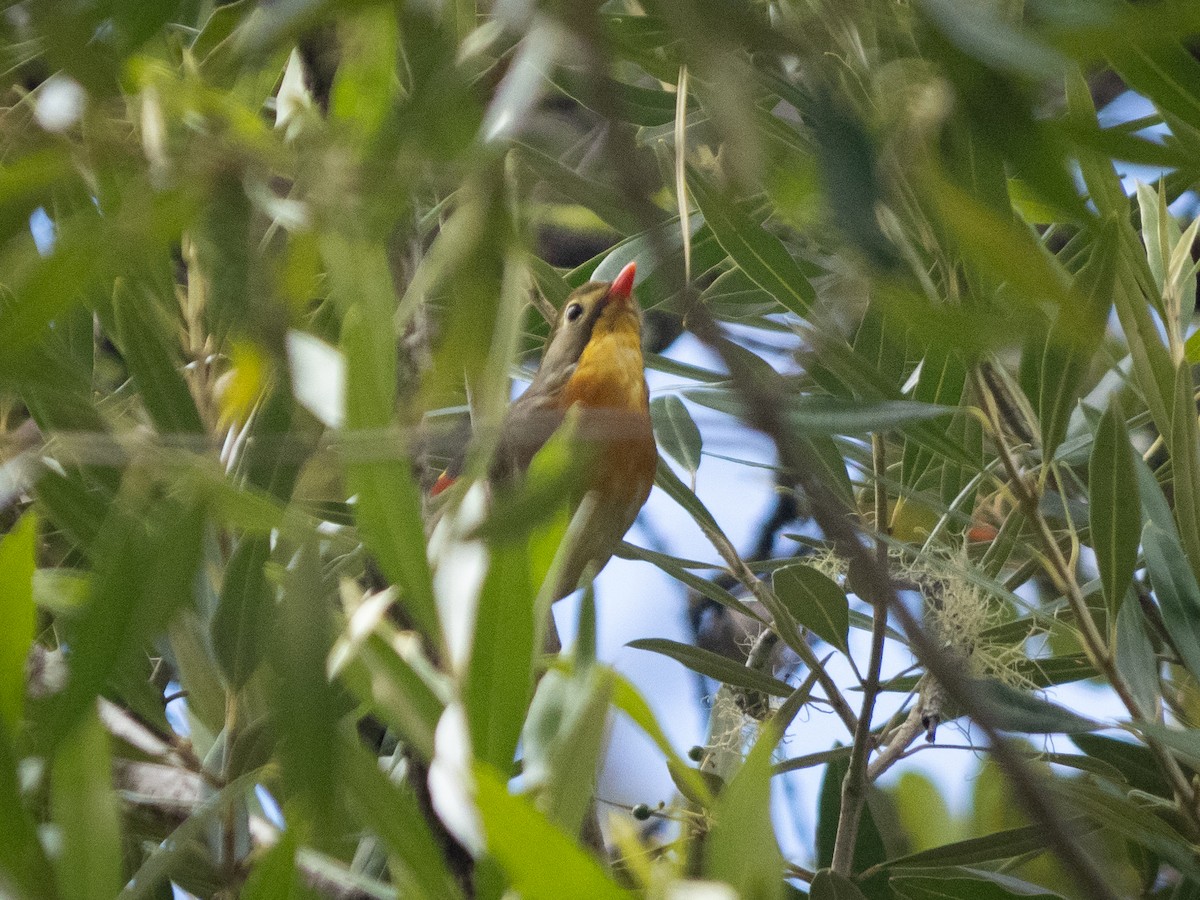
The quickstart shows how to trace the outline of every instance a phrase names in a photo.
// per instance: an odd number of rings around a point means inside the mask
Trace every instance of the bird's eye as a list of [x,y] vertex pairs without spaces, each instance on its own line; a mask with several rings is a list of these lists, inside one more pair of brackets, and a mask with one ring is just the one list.
[[573,303],[566,308],[566,317],[567,321],[572,322],[578,319],[583,314],[583,308],[581,304],[577,303]]

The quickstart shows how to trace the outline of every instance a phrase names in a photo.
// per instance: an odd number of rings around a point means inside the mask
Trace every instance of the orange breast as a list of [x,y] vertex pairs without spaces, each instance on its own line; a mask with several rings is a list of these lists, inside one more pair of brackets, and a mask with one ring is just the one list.
[[582,355],[574,373],[564,388],[561,401],[563,410],[578,405],[585,408],[582,425],[585,436],[599,443],[599,455],[592,483],[617,516],[626,519],[625,528],[630,525],[650,491],[657,465],[657,453],[649,415],[648,396],[636,317],[630,317],[630,321],[600,322]]

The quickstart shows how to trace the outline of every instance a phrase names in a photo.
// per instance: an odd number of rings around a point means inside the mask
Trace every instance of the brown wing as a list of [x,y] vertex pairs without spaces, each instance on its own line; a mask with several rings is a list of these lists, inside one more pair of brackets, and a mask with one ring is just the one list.
[[554,398],[528,389],[524,394],[513,403],[506,414],[491,471],[491,477],[498,482],[506,481],[527,470],[533,458],[563,422],[564,412],[555,405]]

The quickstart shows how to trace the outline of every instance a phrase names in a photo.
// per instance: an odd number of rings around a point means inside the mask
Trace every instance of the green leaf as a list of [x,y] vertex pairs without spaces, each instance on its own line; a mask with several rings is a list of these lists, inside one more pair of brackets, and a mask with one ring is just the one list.
[[911,367],[908,358],[908,337],[906,323],[898,316],[886,310],[883,305],[868,307],[855,333],[851,347],[855,354],[865,360],[871,368],[890,384],[902,385],[911,373]]
[[1095,823],[1156,854],[1183,874],[1194,878],[1200,876],[1200,866],[1191,843],[1153,811],[1142,807],[1123,792],[1101,783],[1078,780],[1056,779],[1045,783],[1052,798],[1085,815]]
[[760,729],[758,738],[741,767],[720,793],[713,814],[714,823],[704,844],[704,873],[709,877],[732,885],[740,897],[777,898],[782,896],[784,859],[778,845],[771,817],[771,758],[781,734],[778,728],[769,722]]
[[117,797],[112,788],[112,765],[108,735],[93,708],[81,720],[57,749],[51,772],[53,817],[62,837],[62,851],[57,861],[58,882],[62,896],[71,900],[111,898],[118,894],[125,882],[122,858],[122,838]]
[[520,542],[493,544],[490,555],[490,564],[479,599],[470,661],[462,689],[475,758],[501,771],[507,771],[512,764],[526,711],[533,693],[532,661],[535,648],[535,595],[538,587],[531,583],[528,545]]
[[657,441],[661,450],[694,475],[700,465],[702,446],[702,438],[699,430],[683,402],[674,393],[655,398],[651,403],[650,409]]
[[340,681],[375,715],[409,744],[420,759],[427,761],[433,758],[435,729],[445,705],[428,681],[434,681],[431,664],[410,648],[405,654],[400,651],[404,644],[391,634],[391,641],[383,634],[373,633],[354,646],[342,669],[340,660],[336,670]]
[[[342,328],[342,349],[347,362],[346,428],[379,434],[392,425],[395,407],[397,351],[393,325],[394,293],[382,246],[364,246],[329,237],[322,249],[330,269],[333,290],[346,307]],[[440,630],[427,558],[420,495],[407,463],[399,459],[346,460],[348,489],[357,496],[356,517],[364,540],[386,576],[403,590],[402,601],[407,611],[426,634],[435,639]]]
[[1008,900],[1012,898],[1031,897],[1051,900],[1062,896],[1039,886],[1001,873],[979,871],[965,877],[957,871],[952,870],[944,874],[925,875],[914,877],[894,877],[888,882],[898,898],[905,900]]
[[[955,412],[952,407],[902,400],[850,400],[822,395],[789,396],[784,410],[791,425],[803,435],[845,435],[886,431],[909,424],[947,416]],[[732,389],[711,387],[689,389],[682,392],[688,399],[707,407],[739,417],[744,415],[745,409],[740,396]]]
[[1109,614],[1109,621],[1115,625],[1121,605],[1133,577],[1140,535],[1140,516],[1135,513],[1138,508],[1137,483],[1132,450],[1123,411],[1115,395],[1099,423],[1089,464],[1089,515],[1092,539]]
[[513,149],[517,159],[543,182],[572,200],[584,206],[621,235],[640,232],[644,224],[629,208],[620,192],[608,184],[584,176],[575,168],[529,144],[518,141]]
[[822,573],[807,565],[796,565],[777,570],[773,576],[773,590],[799,624],[804,626],[831,645],[844,652],[848,652],[849,604],[845,592],[834,582]]
[[666,735],[646,700],[628,679],[614,672],[612,705],[626,714],[654,743],[667,760],[674,778],[685,781],[685,786],[700,805],[709,808],[712,804],[712,797],[705,782],[698,772],[683,761]]
[[191,600],[195,574],[200,560],[204,518],[200,506],[170,501],[153,502],[144,497],[124,496],[116,502],[97,550],[98,568],[88,602],[68,630],[71,653],[70,678],[63,692],[45,702],[42,737],[51,746],[64,739],[118,670],[145,659],[142,646],[166,626],[177,609]]
[[[885,864],[888,869],[900,869],[909,868],[922,869],[974,865],[1021,857],[1043,849],[1047,846],[1047,834],[1041,825],[1030,825],[996,831],[980,837],[954,842],[889,860]],[[1072,823],[1077,833],[1086,832],[1086,823],[1078,821]]]
[[626,646],[658,653],[679,661],[691,670],[733,687],[765,693],[772,696],[783,697],[791,695],[794,689],[787,684],[761,672],[739,664],[717,653],[666,639],[651,638],[631,641]]
[[1184,664],[1194,675],[1200,674],[1200,587],[1178,542],[1173,535],[1153,522],[1148,522],[1142,532],[1142,542],[1147,568],[1169,637],[1177,649]]
[[1193,381],[1190,366],[1180,364],[1176,370],[1172,409],[1172,418],[1168,444],[1172,468],[1172,484],[1174,491],[1174,509],[1180,540],[1193,574],[1200,573],[1200,425],[1197,420]]
[[1159,680],[1159,662],[1148,634],[1143,612],[1136,598],[1128,598],[1121,606],[1116,622],[1116,665],[1144,710],[1155,708],[1160,693]]
[[772,296],[760,287],[739,268],[733,268],[718,276],[701,295],[703,301],[715,317],[737,319],[780,311],[780,304]]
[[1170,40],[1149,42],[1144,40],[1124,43],[1110,58],[1111,64],[1129,87],[1141,94],[1152,99],[1156,106],[1177,116],[1193,128],[1200,128],[1200,96],[1194,86],[1200,82],[1200,65],[1179,42]]
[[23,805],[18,769],[18,758],[12,747],[9,729],[5,720],[0,717],[0,820],[5,823],[4,840],[0,840],[0,877],[14,890],[21,892],[21,896],[33,898],[52,898],[56,896],[53,885],[47,877],[52,868],[41,843],[36,824]]
[[950,811],[939,787],[930,776],[918,771],[906,771],[896,781],[889,792],[893,800],[899,822],[914,851],[929,850],[952,840],[960,833],[958,823]]
[[30,512],[23,516],[9,532],[0,539],[0,621],[5,623],[0,632],[0,719],[5,723],[8,734],[16,734],[23,715],[28,655],[35,637],[36,613],[34,598],[35,555],[38,526],[36,514]]
[[1195,768],[1200,767],[1200,731],[1191,728],[1183,730],[1151,722],[1136,725],[1137,730],[1159,741],[1190,767]]
[[[69,616],[75,614],[84,604],[90,590],[91,578],[89,573],[67,568],[37,569],[33,575],[33,600],[37,606],[57,615]],[[9,621],[19,621],[18,617]]]
[[[1153,281],[1154,277],[1147,262],[1146,252],[1130,224],[1124,222],[1120,228],[1118,276],[1113,299],[1132,359],[1134,373],[1155,424],[1162,435],[1171,435],[1172,409],[1171,397],[1176,381],[1176,371],[1167,349],[1163,344],[1152,312],[1161,310],[1161,298]],[[1142,205],[1143,216],[1147,215],[1147,205]]]
[[235,29],[253,8],[253,4],[248,0],[235,0],[215,8],[198,33],[190,48],[195,58],[201,62],[224,41],[232,35]]
[[1043,333],[1036,330],[1032,333],[1022,358],[1021,379],[1022,387],[1033,403],[1038,416],[1044,455],[1051,457],[1064,439],[1071,411],[1077,400],[1092,360],[1104,336],[1118,261],[1116,247],[1118,224],[1110,221],[1097,232],[1091,242],[1091,252],[1087,263],[1074,279],[1071,300],[1060,305],[1049,328]]
[[270,681],[272,719],[279,731],[278,757],[282,767],[283,784],[295,803],[295,815],[303,817],[314,831],[318,845],[336,835],[344,817],[336,799],[344,769],[337,733],[338,720],[349,709],[339,689],[327,678],[325,662],[333,642],[331,594],[334,586],[322,577],[321,560],[314,541],[299,548],[283,579],[283,601],[279,606],[278,623],[270,649],[270,660],[275,677]]
[[632,894],[618,886],[591,857],[578,847],[574,840],[558,829],[525,798],[511,795],[497,772],[483,765],[476,765],[475,770],[477,803],[483,822],[489,853],[496,858],[521,896],[533,900],[560,900],[566,896],[598,900],[631,900]]
[[1137,477],[1138,491],[1141,502],[1142,523],[1143,529],[1148,523],[1153,523],[1173,538],[1176,545],[1178,545],[1178,534],[1170,506],[1154,473],[1140,455],[1135,456],[1134,461]]
[[1006,282],[1015,294],[1014,298],[1024,304],[1050,301],[1061,308],[1078,301],[1071,296],[1061,268],[1025,226],[1002,217],[950,183],[943,181],[938,183],[932,196],[946,231],[957,242],[965,256],[985,274],[999,283]]
[[340,56],[329,95],[329,119],[341,127],[346,136],[366,145],[381,131],[394,109],[398,86],[394,78],[400,39],[396,10],[385,7],[359,9],[352,15],[345,15],[339,23],[337,39]]
[[803,270],[778,238],[753,221],[694,171],[688,170],[688,186],[706,222],[725,251],[749,278],[793,313],[805,318],[815,298],[815,292]]
[[[613,108],[606,103],[594,110],[604,116],[609,115],[610,109],[615,108],[621,120],[643,126],[657,126],[673,121],[676,111],[676,95],[672,92],[637,86],[593,73],[586,73],[559,68],[549,79],[563,93],[587,108],[596,108],[595,98],[602,97],[613,102]],[[690,105],[694,111],[697,105],[692,101]]]
[[429,898],[457,898],[463,895],[447,868],[443,848],[430,826],[424,810],[410,783],[395,783],[381,770],[378,762],[356,742],[345,741],[343,751],[345,781],[342,785],[346,792],[348,802],[385,845],[403,873],[404,879]]
[[165,435],[182,434],[204,434],[204,427],[194,401],[182,374],[183,365],[177,341],[171,339],[174,323],[168,323],[157,306],[151,286],[118,278],[113,298],[114,311],[121,351],[137,386],[139,395],[158,430]]
[[[1081,146],[1079,156],[1080,169],[1090,197],[1101,214],[1128,215],[1129,201],[1122,187],[1113,165],[1113,153],[1099,152],[1095,149]],[[1096,129],[1098,138],[1102,134],[1099,130],[1091,94],[1082,72],[1074,68],[1068,75],[1066,81],[1066,92],[1068,109],[1073,119],[1088,129]]]
[[860,251],[875,266],[884,270],[895,267],[897,260],[895,249],[880,227],[879,208],[887,203],[883,181],[879,176],[882,167],[877,139],[857,108],[827,88],[815,84],[812,100],[798,107],[812,135],[825,196],[825,217],[831,219],[852,247]]
[[[613,671],[589,665],[578,670],[568,679],[553,671],[547,674],[539,686],[539,699],[547,688],[548,703],[540,704],[536,718],[532,708],[522,744],[524,751],[524,773],[530,784],[539,789],[539,806],[553,822],[569,834],[578,835],[595,798],[596,782],[608,727],[608,709],[613,689]],[[556,685],[551,682],[556,675],[562,680]]]
[[1068,733],[1095,730],[1104,726],[1099,723],[1083,717],[1063,707],[1049,702],[992,679],[975,679],[976,699],[981,710],[986,710],[989,719],[995,727],[1001,730],[1033,734]]
[[274,586],[268,582],[265,571],[270,555],[271,538],[267,536],[246,537],[238,544],[225,565],[220,598],[211,623],[211,636],[214,655],[228,684],[235,690],[240,690],[260,666],[274,628],[276,607]]
[[232,804],[237,802],[264,777],[259,770],[239,776],[214,793],[191,811],[190,816],[150,853],[118,895],[119,900],[140,900],[160,896],[156,892],[170,879],[179,877],[193,861],[198,847],[211,828],[215,828]]
[[209,630],[196,611],[184,609],[168,630],[168,641],[182,687],[188,691],[187,710],[195,731],[197,722],[212,735],[218,734],[224,725],[227,698],[226,688],[212,654]]
[[1010,20],[1002,15],[1000,8],[986,7],[964,9],[949,0],[921,0],[919,7],[949,40],[972,57],[992,68],[1009,71],[1015,74],[1040,78],[1053,78],[1062,75],[1068,61],[1054,49],[1040,41],[1026,30],[1015,27]]
[[278,842],[264,853],[256,854],[252,870],[238,893],[241,900],[307,900],[305,889],[298,877],[296,862],[297,836],[294,830],[285,829],[279,837]]
[[1113,767],[1131,787],[1147,793],[1165,797],[1170,795],[1170,787],[1159,768],[1153,752],[1142,744],[1096,734],[1073,734],[1070,739],[1082,752]]

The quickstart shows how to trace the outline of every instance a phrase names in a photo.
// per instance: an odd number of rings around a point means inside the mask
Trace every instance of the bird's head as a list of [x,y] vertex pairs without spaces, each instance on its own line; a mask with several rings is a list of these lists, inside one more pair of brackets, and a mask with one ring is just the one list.
[[637,345],[640,340],[641,312],[633,296],[633,284],[636,273],[636,263],[630,261],[612,282],[591,281],[581,286],[570,295],[559,312],[535,382],[548,389],[561,385],[571,375],[592,339],[612,334],[625,334]]

